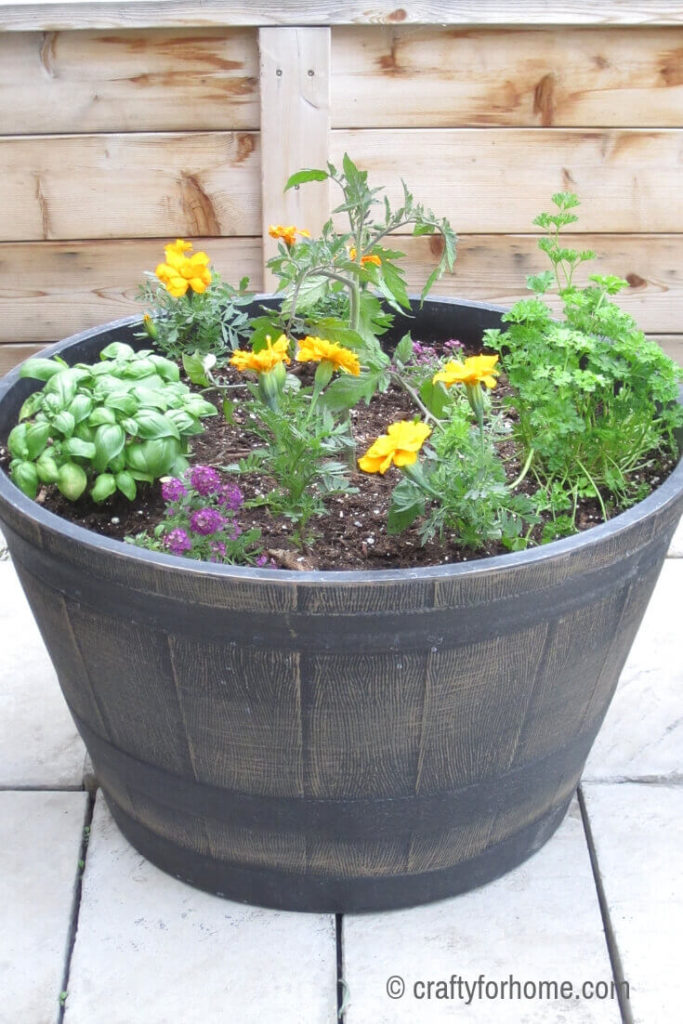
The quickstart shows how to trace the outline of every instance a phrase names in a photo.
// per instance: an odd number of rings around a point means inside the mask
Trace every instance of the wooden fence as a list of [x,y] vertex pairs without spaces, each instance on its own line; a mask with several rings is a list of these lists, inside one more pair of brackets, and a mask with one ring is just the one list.
[[[557,190],[576,190],[582,202],[574,241],[599,253],[594,270],[619,274],[630,282],[621,302],[670,353],[683,362],[683,9],[675,2],[577,2],[529,4],[524,25],[514,24],[519,3],[420,3],[397,8],[378,0],[370,16],[359,3],[260,4],[258,16],[247,4],[151,2],[11,3],[0,7],[0,373],[40,346],[86,327],[142,310],[135,297],[145,269],[154,269],[169,238],[187,237],[207,251],[224,277],[235,282],[247,274],[255,291],[270,286],[263,264],[272,251],[266,227],[275,221],[319,229],[336,199],[323,184],[282,195],[282,185],[292,171],[349,155],[396,197],[403,177],[417,198],[449,219],[461,237],[455,271],[440,282],[436,292],[509,305],[524,292],[525,275],[545,268],[531,221]],[[411,286],[419,288],[434,261],[436,239],[402,237]]]

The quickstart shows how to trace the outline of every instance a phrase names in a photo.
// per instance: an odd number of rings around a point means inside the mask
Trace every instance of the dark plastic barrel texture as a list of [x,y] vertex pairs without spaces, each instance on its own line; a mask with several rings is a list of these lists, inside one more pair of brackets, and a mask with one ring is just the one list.
[[[545,844],[565,814],[659,573],[683,504],[683,466],[649,498],[607,524],[536,550],[456,565],[414,570],[297,572],[204,564],[139,550],[72,526],[28,500],[2,475],[0,511],[10,551],[109,806],[124,835],[151,861],[182,880],[232,899],[279,908],[329,912],[374,910],[419,904],[469,890],[510,870]],[[498,325],[501,311],[471,304],[431,300],[413,326],[414,335],[477,339],[484,327]],[[131,341],[131,321],[78,335],[56,347],[69,362],[92,358],[115,337]],[[6,438],[21,403],[34,385],[13,373],[0,386],[0,436]]]

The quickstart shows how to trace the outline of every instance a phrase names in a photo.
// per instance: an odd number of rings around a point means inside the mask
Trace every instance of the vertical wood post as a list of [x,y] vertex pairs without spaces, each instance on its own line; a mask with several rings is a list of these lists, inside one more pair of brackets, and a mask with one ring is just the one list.
[[267,235],[270,224],[292,224],[316,234],[330,216],[329,183],[312,183],[283,194],[284,185],[291,174],[304,167],[325,167],[329,156],[330,112],[330,28],[267,27],[259,29],[261,118],[261,174],[264,275],[264,290],[270,290],[276,282],[264,264],[277,250],[277,243]]

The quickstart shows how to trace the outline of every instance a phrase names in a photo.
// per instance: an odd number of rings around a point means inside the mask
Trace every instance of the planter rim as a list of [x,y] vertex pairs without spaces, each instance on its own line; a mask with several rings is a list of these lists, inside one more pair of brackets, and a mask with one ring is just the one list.
[[[485,574],[490,571],[501,571],[569,555],[579,549],[584,550],[613,538],[676,501],[683,490],[683,458],[679,457],[677,464],[663,483],[644,499],[608,521],[580,533],[527,550],[486,557],[473,556],[471,561],[399,569],[309,570],[270,569],[205,562],[148,550],[101,535],[63,519],[30,499],[13,483],[4,471],[0,471],[0,499],[19,513],[44,529],[63,536],[93,551],[109,551],[132,562],[153,563],[168,570],[194,574],[201,577],[234,578],[244,581],[264,580],[270,583],[331,585],[418,580],[425,581]],[[62,352],[65,347],[85,341],[102,333],[142,323],[142,316],[136,315],[111,321],[72,335],[41,350],[40,357],[47,358]],[[506,312],[507,307],[437,296],[426,300],[442,304]],[[25,360],[0,379],[0,401],[20,379],[19,372]],[[254,296],[254,301],[263,301],[274,296],[263,293]]]

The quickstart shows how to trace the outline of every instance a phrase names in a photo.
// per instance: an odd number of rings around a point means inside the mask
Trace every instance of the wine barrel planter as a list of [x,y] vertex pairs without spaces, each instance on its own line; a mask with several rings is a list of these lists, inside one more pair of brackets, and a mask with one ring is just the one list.
[[[213,565],[144,551],[77,528],[30,501],[0,473],[0,513],[10,552],[111,811],[127,839],[158,867],[191,884],[233,899],[283,909],[330,912],[375,910],[414,905],[453,895],[496,878],[539,850],[563,819],[652,592],[683,506],[683,463],[650,497],[605,525],[538,549],[455,565],[412,570],[299,572]],[[499,323],[500,311],[491,307],[434,300],[427,303],[418,330],[466,340]],[[127,320],[75,336],[51,348],[70,362],[93,359],[114,337],[130,341],[135,321]],[[6,438],[24,398],[37,385],[14,372],[0,384],[0,437]]]

